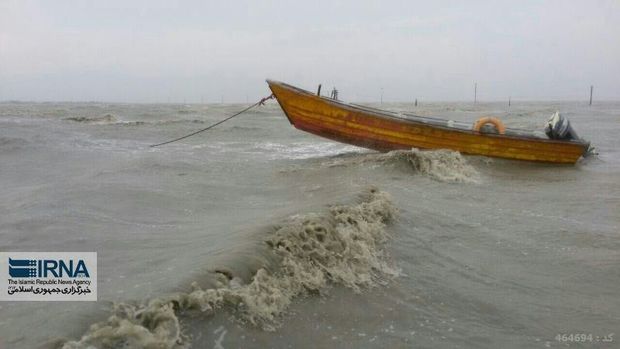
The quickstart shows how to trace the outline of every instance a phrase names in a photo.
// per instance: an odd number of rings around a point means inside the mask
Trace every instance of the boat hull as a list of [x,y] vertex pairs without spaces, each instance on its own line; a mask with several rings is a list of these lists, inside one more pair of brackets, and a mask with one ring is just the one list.
[[557,163],[575,163],[587,150],[588,144],[583,142],[550,140],[537,138],[490,134],[433,125],[413,120],[395,117],[379,111],[374,111],[354,106],[316,95],[304,90],[279,82],[268,80],[269,86],[291,124],[298,129],[336,141],[381,151],[416,148],[425,149],[448,149],[467,154],[531,161]]

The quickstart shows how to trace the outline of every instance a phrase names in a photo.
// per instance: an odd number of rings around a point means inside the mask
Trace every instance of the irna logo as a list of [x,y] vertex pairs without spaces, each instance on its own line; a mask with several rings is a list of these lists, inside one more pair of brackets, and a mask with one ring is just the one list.
[[80,259],[76,260],[70,259],[13,259],[9,257],[9,276],[17,278],[46,278],[55,277],[59,278],[66,277],[70,278],[85,277],[90,277],[90,275],[84,260]]

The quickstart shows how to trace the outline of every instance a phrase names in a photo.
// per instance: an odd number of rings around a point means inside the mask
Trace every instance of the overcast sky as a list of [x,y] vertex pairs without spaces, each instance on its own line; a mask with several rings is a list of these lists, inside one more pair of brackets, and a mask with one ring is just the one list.
[[368,1],[364,0],[258,1],[160,1],[148,0],[62,1],[0,0],[0,100],[158,102],[246,102],[269,94],[264,78],[278,79],[312,90],[321,82],[326,90],[336,85],[344,99],[355,101],[378,101],[382,88],[386,101],[435,100],[469,100],[473,98],[473,84],[477,81],[479,100],[534,99],[586,100],[592,83],[595,87],[595,99],[620,100],[620,1]]

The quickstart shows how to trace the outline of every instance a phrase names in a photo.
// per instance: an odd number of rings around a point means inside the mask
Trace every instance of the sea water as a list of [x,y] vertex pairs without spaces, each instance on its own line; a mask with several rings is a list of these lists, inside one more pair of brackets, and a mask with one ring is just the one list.
[[[620,103],[602,101],[590,107],[581,102],[478,103],[383,104],[382,108],[473,123],[481,115],[499,116],[507,126],[541,130],[547,118],[557,109],[570,119],[578,134],[596,146],[600,155],[581,160],[574,166],[542,164],[467,156],[451,151],[408,150],[379,153],[322,139],[293,129],[275,102],[259,107],[208,132],[154,149],[148,146],[192,132],[243,109],[245,105],[213,105],[1,102],[0,107],[0,251],[93,251],[98,253],[98,302],[0,302],[0,348],[269,348],[521,348],[614,345],[620,338]],[[592,340],[586,344],[563,341],[561,334],[592,334]],[[614,342],[596,342],[611,333]]]

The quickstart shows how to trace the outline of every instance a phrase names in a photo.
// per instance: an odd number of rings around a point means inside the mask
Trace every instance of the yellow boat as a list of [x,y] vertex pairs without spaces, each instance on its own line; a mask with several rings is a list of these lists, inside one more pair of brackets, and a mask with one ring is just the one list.
[[[579,138],[572,129],[568,120],[556,113],[545,130],[549,138],[539,136],[530,131],[507,128],[496,118],[483,118],[473,126],[446,120],[391,112],[342,102],[334,98],[320,96],[320,88],[317,94],[277,81],[267,80],[268,85],[291,124],[298,129],[336,141],[380,151],[417,148],[424,149],[448,149],[467,154],[550,163],[575,163],[580,157],[588,154],[589,143]],[[494,129],[482,125],[488,123],[494,124]]]

